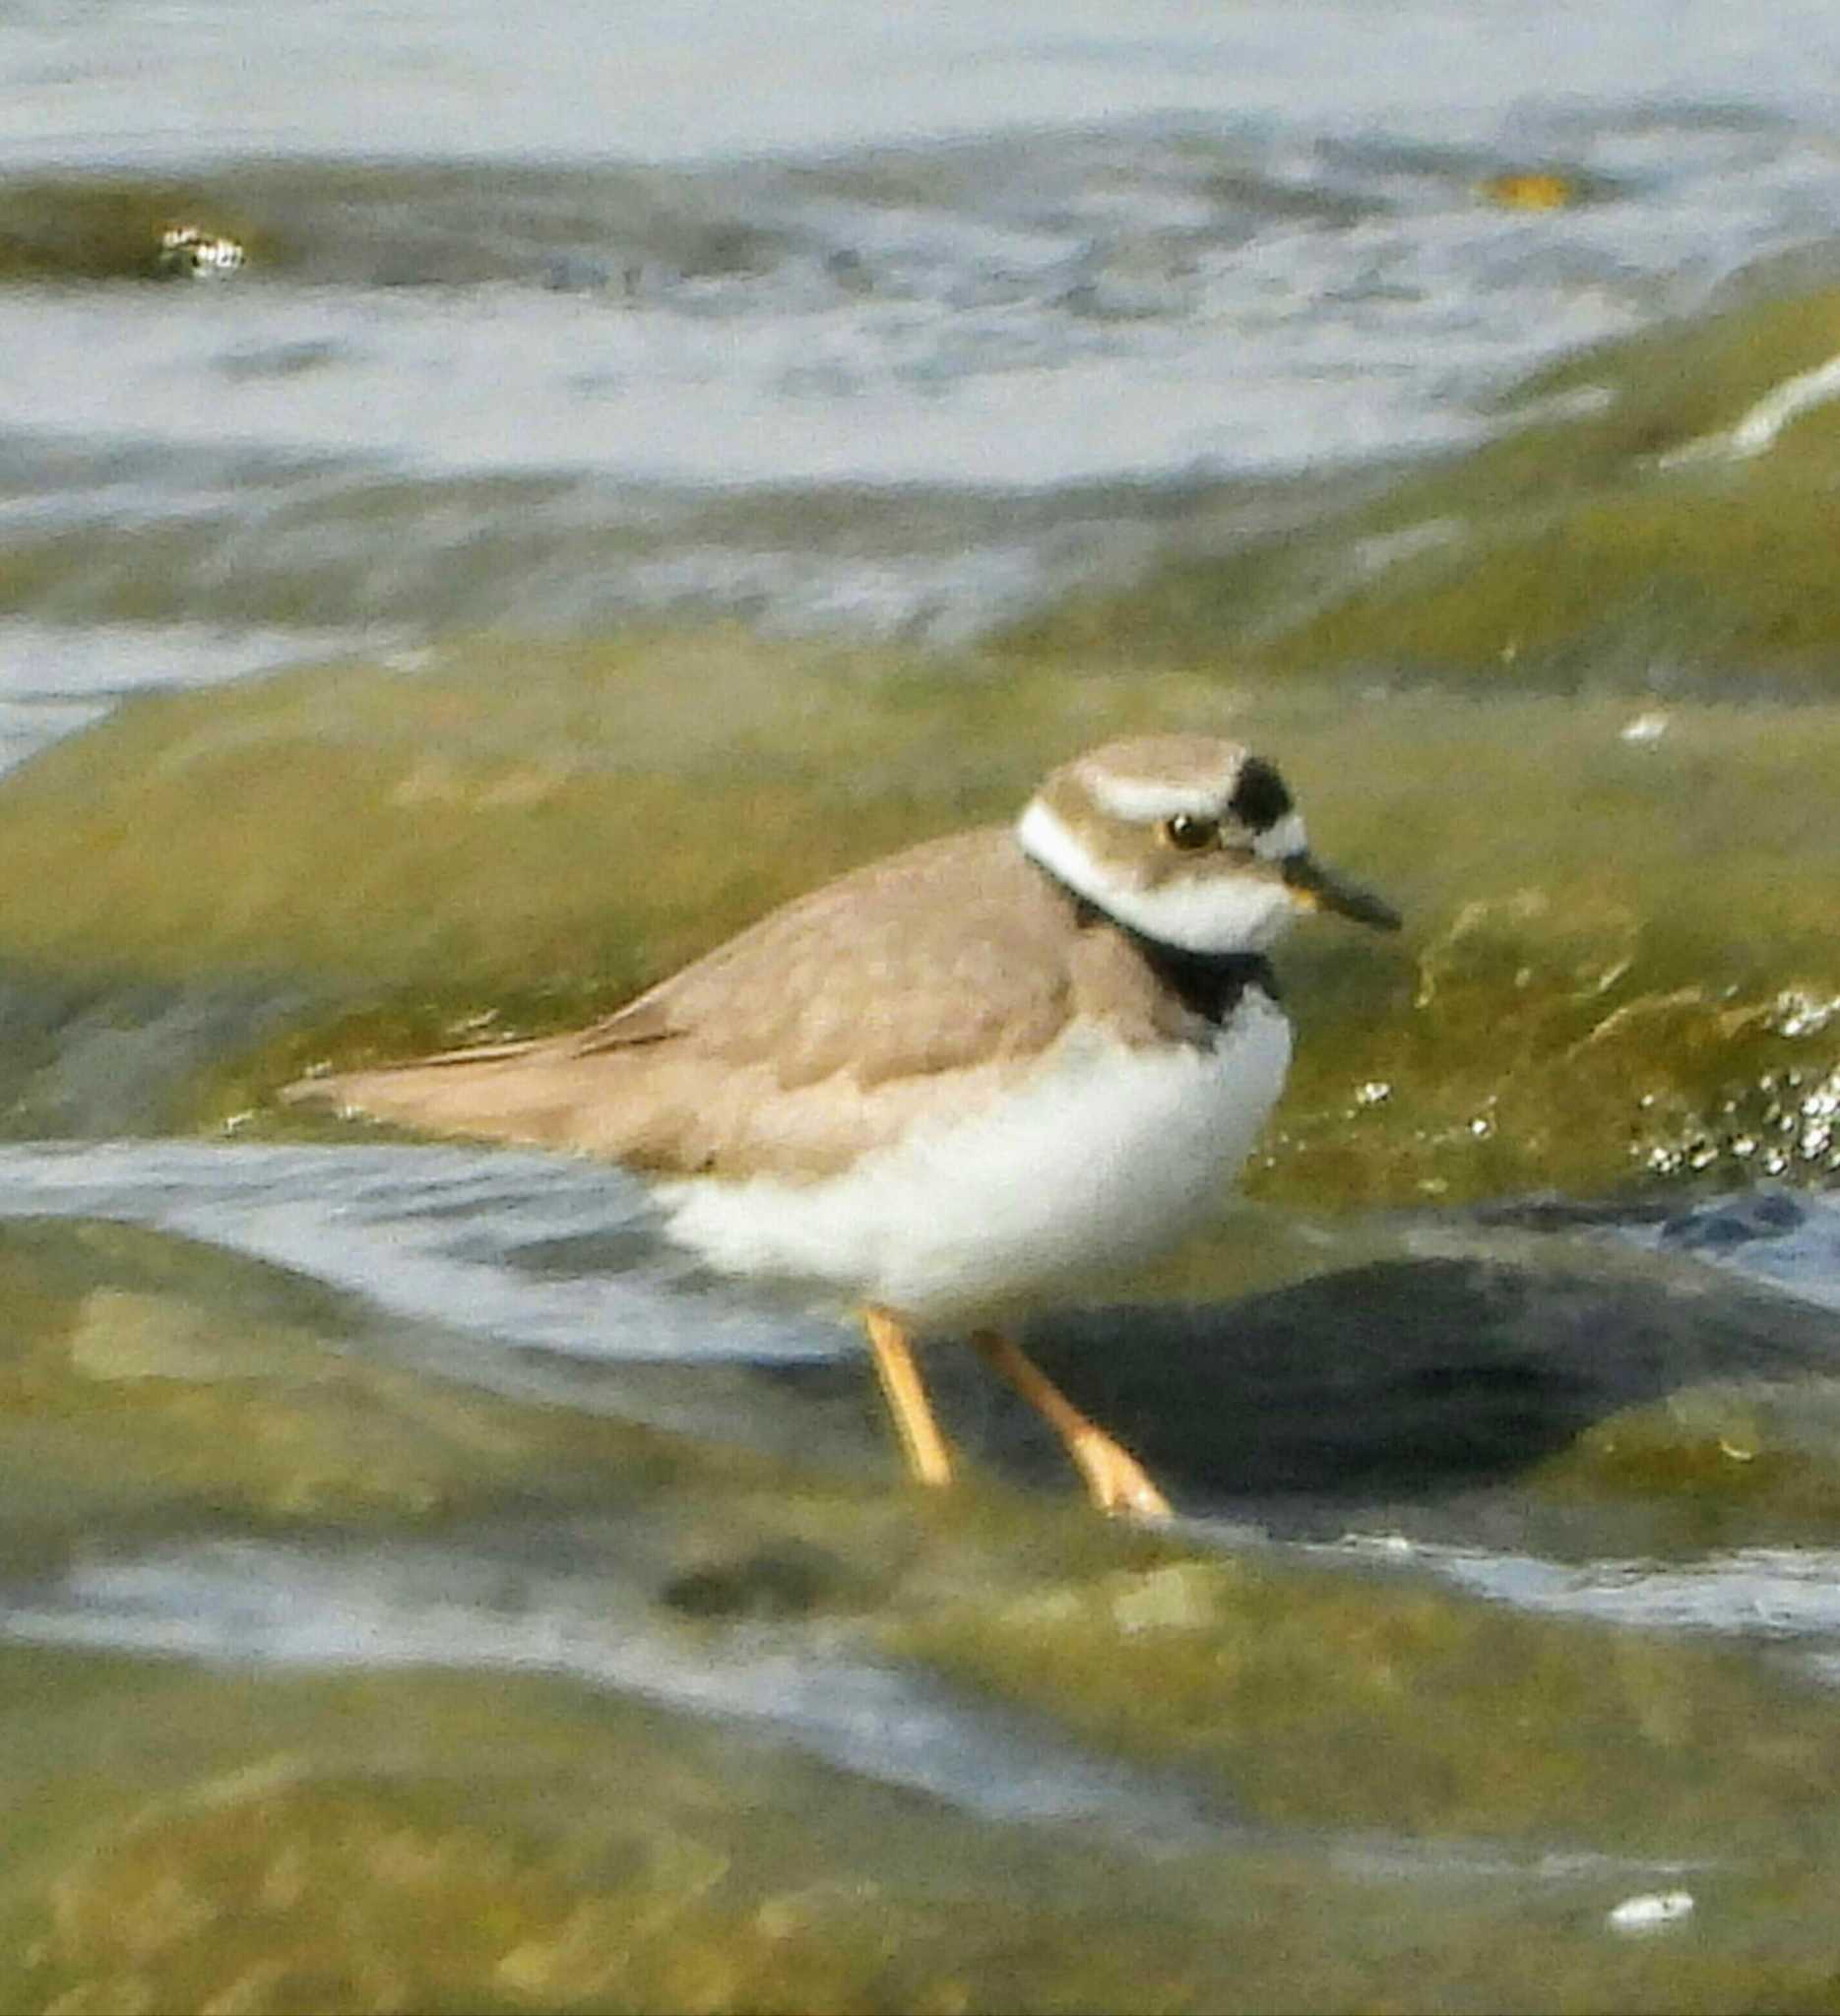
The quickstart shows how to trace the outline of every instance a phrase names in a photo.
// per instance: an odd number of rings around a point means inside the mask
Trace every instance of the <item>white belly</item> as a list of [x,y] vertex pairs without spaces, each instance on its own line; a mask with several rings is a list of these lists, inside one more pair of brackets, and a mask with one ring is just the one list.
[[762,1177],[742,1182],[692,1181],[659,1186],[672,1234],[722,1272],[804,1279],[935,1324],[1056,1294],[1068,1286],[1139,1263],[1176,1240],[1217,1208],[1225,1182],[1242,1164],[1281,1091],[1292,1047],[1289,1022],[1261,993],[1249,990],[1212,1046],[1128,1049],[1092,1027],[1070,1030],[1022,1087],[972,1119],[917,1131],[838,1176],[802,1186]]

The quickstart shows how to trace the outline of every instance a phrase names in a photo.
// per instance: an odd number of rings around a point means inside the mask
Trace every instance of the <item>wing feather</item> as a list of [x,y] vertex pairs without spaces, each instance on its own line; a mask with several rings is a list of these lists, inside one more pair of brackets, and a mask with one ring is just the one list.
[[572,1147],[671,1173],[825,1173],[892,1138],[921,1110],[987,1101],[1067,1024],[1075,985],[1064,950],[1068,898],[1023,856],[1007,828],[928,842],[800,897],[592,1027],[563,1037],[458,1051],[405,1066],[302,1081],[287,1093],[439,1133]]

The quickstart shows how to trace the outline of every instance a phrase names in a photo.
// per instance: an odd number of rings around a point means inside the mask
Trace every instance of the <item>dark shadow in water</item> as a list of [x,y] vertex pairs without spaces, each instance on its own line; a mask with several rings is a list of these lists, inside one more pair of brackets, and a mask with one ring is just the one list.
[[[1071,1399],[1138,1453],[1183,1512],[1254,1520],[1275,1534],[1322,1538],[1375,1525],[1470,1542],[1525,1545],[1525,1493],[1510,1488],[1597,1421],[1697,1386],[1840,1379],[1840,1314],[1752,1286],[1689,1257],[1488,1228],[1484,1254],[1377,1260],[1232,1303],[1089,1307],[1041,1315],[1022,1332],[1029,1352]],[[832,1469],[892,1480],[898,1462],[865,1352],[829,1361],[775,1363],[529,1357],[547,1392],[715,1441],[734,1441]],[[950,1441],[980,1465],[1022,1484],[1058,1492],[1072,1487],[1064,1453],[1043,1425],[963,1343],[942,1339],[923,1347],[923,1371]],[[1611,1544],[1593,1527],[1589,1551]]]
[[[1493,1259],[1444,1258],[1376,1262],[1228,1305],[1095,1308],[1040,1320],[1026,1334],[1029,1351],[1075,1402],[1119,1434],[1176,1493],[1215,1503],[1303,1496],[1328,1501],[1433,1495],[1506,1480],[1569,1443],[1596,1419],[1696,1384],[1840,1374],[1840,1316],[1733,1283],[1696,1267],[1636,1265],[1575,1271]],[[1031,1480],[1064,1472],[1064,1460],[1028,1413],[991,1387],[968,1352],[936,1348],[927,1362],[952,1431],[1005,1471]]]

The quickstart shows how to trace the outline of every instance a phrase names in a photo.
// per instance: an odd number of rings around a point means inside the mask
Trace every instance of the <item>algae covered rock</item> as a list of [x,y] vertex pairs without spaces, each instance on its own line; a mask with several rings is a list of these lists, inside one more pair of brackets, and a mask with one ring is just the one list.
[[[345,1066],[589,1019],[799,889],[918,837],[1012,815],[1042,773],[1071,750],[1147,724],[1237,731],[1279,758],[1309,814],[1318,850],[1396,898],[1409,915],[1405,941],[1379,948],[1324,925],[1296,933],[1279,958],[1301,1034],[1290,1092],[1248,1179],[1263,1195],[1328,1204],[1603,1186],[1672,1172],[1824,1174],[1840,1158],[1816,1110],[1840,1059],[1840,977],[1825,894],[1840,864],[1824,780],[1840,762],[1840,712],[1676,705],[1650,722],[1620,704],[1260,694],[1218,675],[1027,671],[768,645],[715,632],[590,648],[456,644],[410,667],[361,663],[291,672],[227,692],[142,699],[0,783],[0,866],[14,895],[0,918],[0,968],[38,1032],[19,1062],[13,1125],[76,1124],[105,1110],[120,1060],[98,1035],[113,1003],[135,1050],[136,1124],[186,1111],[209,1124],[323,1126],[277,1114],[275,1089],[322,1060]],[[155,998],[159,1042],[135,1035]]]
[[[1773,1930],[1811,1912],[1840,1840],[1826,1791],[1832,1704],[1802,1672],[1732,1650],[1514,1609],[1441,1584],[1416,1549],[1301,1550],[1208,1529],[1150,1533],[1093,1518],[1065,1486],[1028,1496],[978,1479],[942,1497],[857,1474],[873,1429],[857,1366],[857,1442],[838,1434],[834,1370],[772,1380],[727,1368],[666,1367],[710,1422],[778,1407],[806,1425],[797,1465],[440,1379],[398,1326],[285,1271],[120,1225],[0,1227],[0,1285],[11,1323],[0,1377],[0,1510],[11,1544],[0,1606],[0,1795],[16,1817],[0,1886],[0,2003],[24,2009],[1018,2009],[1258,2010],[1275,2006],[1724,2007],[1816,1995],[1831,1964]],[[1251,1495],[1328,1504],[1321,1465],[1399,1492],[1409,1471],[1464,1532],[1480,1477],[1522,1505],[1548,1488],[1530,1419],[1580,1462],[1638,1406],[1678,1405],[1692,1434],[1721,1372],[1769,1394],[1833,1351],[1833,1318],[1796,1313],[1681,1260],[1637,1258],[1599,1277],[1501,1257],[1370,1264],[1229,1312],[1093,1312],[1034,1341],[1074,1392],[1181,1432],[1190,1488],[1245,1462]],[[1501,1403],[1494,1443],[1464,1450],[1460,1407],[1415,1445],[1403,1431],[1434,1396],[1431,1330],[1472,1340],[1441,1371]],[[1609,1916],[1632,1895],[1686,1886],[1703,1897],[1690,1943],[1624,1941]],[[1012,1418],[965,1440],[1008,1475],[1033,1475]],[[940,1355],[956,1421],[976,1425],[967,1365]]]
[[1553,690],[1832,696],[1840,679],[1840,590],[1832,563],[1833,485],[1840,467],[1840,424],[1831,360],[1840,349],[1840,287],[1780,286],[1766,268],[1708,316],[1606,345],[1544,371],[1502,403],[1507,431],[1463,455],[1398,478],[1299,533],[1290,529],[1219,556],[1177,558],[1125,589],[1081,597],[1017,626],[1006,641],[1020,655],[1245,667],[1286,680],[1357,673],[1501,693]]
[[[0,1222],[0,1293],[8,1317],[0,1341],[0,1526],[7,1554],[21,1566],[59,1554],[103,1526],[119,1535],[226,1523],[233,1532],[300,1526],[416,1529],[463,1511],[621,1503],[669,1490],[699,1468],[688,1444],[593,1414],[518,1403],[432,1377],[406,1348],[400,1325],[306,1279],[186,1239],[102,1222]],[[730,1456],[737,1480],[755,1474],[750,1458]]]
[[1791,1870],[1724,1882],[1691,1942],[1619,1940],[1604,1919],[1646,1876],[1641,1864],[1480,1870],[1373,1844],[1334,1859],[1296,1837],[1176,1831],[1150,1857],[1100,1830],[971,1817],[938,1801],[856,1782],[776,1746],[740,1744],[697,1722],[533,1675],[243,1675],[0,1649],[13,1739],[0,1746],[0,1783],[23,1813],[0,1883],[0,1997],[10,2009],[119,2014],[179,2008],[293,2011],[1259,2011],[1296,2001],[1326,2010],[1427,2005],[1727,2007],[1815,1993],[1826,1963],[1811,1951],[1755,1949],[1772,1913],[1811,1908],[1814,1886]]
[[1094,1744],[1207,1782],[1237,1811],[1280,1825],[1394,1830],[1429,1838],[1590,1842],[1594,1850],[1664,1855],[1767,1854],[1785,1824],[1826,1836],[1836,1821],[1820,1776],[1832,1742],[1832,1706],[1818,1689],[1771,1676],[1746,1656],[1592,1623],[1525,1617],[1506,1606],[1427,1586],[1404,1554],[1395,1569],[1379,1554],[1368,1571],[1252,1551],[1224,1559],[1151,1558],[1138,1565],[1046,1571],[1025,1583],[992,1566],[983,1588],[934,1599],[889,1627],[889,1643],[969,1684],[1053,1717]]
[[[1473,1519],[1487,1489],[1556,1491],[1560,1475],[1583,1479],[1593,1450],[1676,1447],[1689,1468],[1722,1420],[1742,1465],[1746,1449],[1763,1460],[1748,1488],[1761,1486],[1771,1446],[1798,1446],[1810,1475],[1840,1482],[1840,1436],[1829,1411],[1808,1400],[1840,1364],[1840,1315],[1749,1288],[1692,1264],[1588,1244],[1471,1233],[1468,1251],[1419,1258],[1414,1245],[1465,1243],[1457,1228],[1404,1232],[1405,1255],[1317,1272],[1309,1279],[1231,1301],[1082,1309],[1042,1316],[1030,1328],[1031,1353],[1086,1411],[1109,1422],[1170,1487],[1195,1505],[1251,1505],[1280,1530],[1335,1538],[1349,1527],[1434,1531],[1432,1509],[1458,1502]],[[1053,1455],[1021,1413],[1007,1409],[992,1438],[1024,1437],[1005,1457],[1036,1477]],[[1811,1539],[1837,1529],[1814,1517],[1811,1495],[1801,1530]],[[1608,1527],[1596,1535],[1598,1553],[1622,1550]],[[1515,1514],[1526,1545],[1535,1512],[1524,1505]]]
[[243,267],[255,246],[266,257],[271,245],[222,191],[169,178],[81,177],[10,177],[0,184],[0,285],[21,283],[225,279]]

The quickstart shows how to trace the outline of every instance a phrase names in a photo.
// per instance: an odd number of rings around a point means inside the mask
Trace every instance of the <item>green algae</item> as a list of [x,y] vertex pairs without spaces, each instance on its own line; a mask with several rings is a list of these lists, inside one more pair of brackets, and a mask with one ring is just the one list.
[[1080,595],[1008,632],[1004,647],[1031,662],[1073,656],[1100,662],[1171,663],[1284,679],[1356,675],[1435,680],[1472,691],[1832,692],[1840,655],[1840,587],[1832,563],[1832,498],[1840,455],[1840,410],[1814,396],[1773,416],[1770,398],[1840,352],[1840,290],[1831,285],[1782,298],[1743,299],[1704,319],[1605,346],[1538,374],[1503,404],[1512,430],[1455,459],[1404,473],[1378,497],[1215,556],[1178,558],[1123,591]]
[[163,241],[171,232],[186,230],[230,241],[261,260],[273,256],[273,240],[220,193],[178,180],[86,176],[67,178],[13,178],[0,180],[0,284],[167,279],[181,272]]
[[1385,1829],[1432,1837],[1588,1841],[1596,1848],[1690,1855],[1764,1854],[1785,1827],[1834,1852],[1836,1820],[1825,1778],[1835,1739],[1831,1701],[1762,1672],[1750,1658],[1622,1629],[1535,1618],[1377,1571],[1320,1568],[1252,1553],[1068,1574],[1038,1558],[1026,1585],[993,1563],[977,1595],[943,1595],[889,1627],[889,1643],[969,1684],[1047,1714],[1096,1746],[1212,1781],[1237,1809],[1277,1825]]
[[[1263,1196],[1317,1205],[1469,1197],[1541,1185],[1578,1189],[1678,1174],[1824,1176],[1840,1164],[1830,1121],[1840,1058],[1840,969],[1829,916],[1840,852],[1826,781],[1840,769],[1840,713],[1824,706],[1753,707],[1405,697],[1362,700],[1295,688],[1264,697],[1199,674],[999,672],[987,663],[770,645],[719,631],[568,647],[457,644],[409,670],[361,663],[292,672],[225,692],[141,699],[0,783],[0,866],[12,895],[0,924],[0,960],[29,991],[175,988],[246,1005],[241,1042],[227,1008],[176,1047],[164,1103],[209,1125],[325,1127],[275,1113],[275,1088],[318,1063],[358,1064],[588,1020],[802,887],[924,834],[1011,814],[1046,768],[1078,748],[1130,729],[1202,725],[1243,735],[1284,762],[1325,857],[1392,895],[1409,916],[1399,942],[1324,923],[1297,932],[1280,957],[1301,1038],[1290,1091],[1250,1183]],[[43,1074],[15,1093],[41,1125]]]
[[1833,1544],[1840,1535],[1840,1388],[1827,1380],[1805,1378],[1788,1385],[1731,1381],[1686,1387],[1657,1402],[1613,1413],[1589,1425],[1565,1451],[1541,1463],[1526,1480],[1531,1492],[1574,1507],[1641,1508],[1651,1526],[1651,1544],[1663,1542],[1676,1552],[1780,1545]]
[[[116,961],[139,971],[194,975],[202,964],[391,982],[458,978],[504,988],[549,974],[625,983],[778,896],[907,837],[917,802],[978,798],[974,768],[948,760],[957,720],[944,708],[918,733],[909,704],[876,705],[876,664],[841,652],[794,654],[721,634],[591,649],[483,643],[445,654],[420,672],[358,664],[254,682],[236,691],[132,701],[97,731],[52,748],[4,788],[7,860],[22,875],[59,873],[85,858],[62,919],[54,900],[16,919],[9,943],[23,957]],[[86,799],[93,809],[81,843],[59,841],[45,815]]]
[[[1093,1824],[1022,1826],[856,1779],[728,1729],[539,1675],[213,1670],[94,1653],[0,1650],[0,1794],[16,1817],[0,1890],[0,2006],[23,2009],[1109,2009],[1739,2007],[1815,1997],[1832,1955],[1794,1931],[1817,1921],[1831,1845],[1818,1805],[1823,1733],[1804,1696],[1725,1663],[1716,1686],[1692,1655],[1618,1633],[1515,1619],[1490,1606],[1255,1560],[1222,1562],[1078,1515],[972,1494],[920,1519],[883,1637],[996,1699],[1024,1700],[1104,1750],[1217,1778],[1237,1815],[1282,1814],[1282,1830],[1173,1826],[1165,1843]],[[1605,1914],[1662,1871],[1593,1859],[1593,1850],[1665,1836],[1666,1885],[1692,1884],[1708,1922],[1682,1942],[1618,1940]],[[787,1519],[783,1504],[742,1490],[730,1514]]]
[[[614,1505],[691,1484],[706,1460],[680,1439],[591,1414],[502,1400],[446,1383],[403,1362],[396,1331],[360,1305],[300,1277],[180,1238],[102,1222],[9,1222],[0,1226],[0,1530],[14,1565],[53,1556],[100,1526],[119,1533],[232,1521],[239,1531],[289,1531],[306,1524],[356,1530],[424,1530],[459,1516]],[[762,1462],[731,1451],[737,1484]]]
[[[8,1679],[63,1754],[100,1735],[114,1768],[40,1787],[55,1808],[8,1878],[17,1928],[7,2007],[80,2009],[807,2009],[1088,2006],[1125,1991],[1133,1967],[1156,2007],[1192,2007],[1179,1964],[1157,1963],[1158,1917],[1082,1939],[1076,1914],[1022,1874],[1031,1858],[1070,1883],[1076,1857],[1049,1837],[1032,1855],[927,1803],[858,1788],[786,1755],[712,1736],[679,1719],[541,1680],[388,1674],[337,1681],[272,1674],[259,1685],[110,1660],[74,1711],[31,1693],[58,1677],[42,1655],[24,1689],[15,1653]],[[133,1735],[148,1714],[161,1718],[163,1746]],[[132,1705],[136,1723],[110,1733],[104,1716]],[[1006,1878],[1010,1904],[983,1901]]]
[[[600,1577],[622,1637],[652,1632],[695,1670],[787,1654],[788,1686],[823,1687],[822,1660],[880,1654],[1014,1743],[1109,1760],[1153,1797],[1148,1818],[1028,1825],[861,1779],[732,1726],[534,1672],[321,1672],[0,1646],[0,1796],[12,1817],[0,1892],[0,2006],[25,2010],[738,2010],[1817,2007],[1833,1977],[1831,1950],[1814,1938],[1840,1839],[1831,1806],[1832,1701],[1747,1653],[1512,1612],[1392,1568],[1334,1565],[1265,1546],[1224,1552],[976,1480],[946,1495],[858,1483],[820,1424],[797,1465],[456,1386],[403,1369],[392,1327],[286,1271],[121,1226],[28,1223],[0,1235],[0,1513],[15,1576],[159,1540],[260,1534],[344,1560],[360,1538],[462,1549],[482,1534],[502,1575]],[[1618,1939],[1605,1915],[1632,1891],[1686,1885],[1703,1903],[1680,1938]],[[1682,1462],[1709,1429],[1703,1395],[1682,1406]]]
[[[1826,711],[1678,708],[1635,719],[1614,707],[1529,701],[1471,706],[1428,702],[1363,710],[1359,731],[1383,788],[1310,790],[1332,803],[1335,847],[1395,893],[1408,909],[1410,974],[1362,975],[1359,946],[1299,944],[1299,1052],[1269,1151],[1273,1196],[1468,1197],[1541,1185],[1579,1192],[1626,1178],[1687,1174],[1822,1176],[1838,1166],[1828,1112],[1835,1058],[1835,964],[1818,917],[1840,871],[1840,831],[1820,813],[1818,778],[1837,750]],[[1357,774],[1353,728],[1340,726],[1346,777]],[[1305,737],[1298,769],[1308,788],[1317,752]]]
[[1814,2006],[1832,1955],[1783,1936],[1773,1919],[1813,1910],[1819,1887],[1800,1869],[1713,1879],[1709,1928],[1684,1940],[1618,1940],[1603,1915],[1640,1876],[1608,1868],[1568,1878],[1333,1866],[1299,1844],[1180,1848],[1144,1858],[1092,1832],[976,1820],[933,1801],[845,1780],[781,1749],[736,1743],[682,1719],[535,1677],[236,1675],[8,1649],[0,1668],[15,1714],[0,1753],[10,1810],[27,1815],[0,1881],[0,1999],[10,2008],[79,2016],[165,2010],[483,2011],[1013,2011],[1520,2008]]

